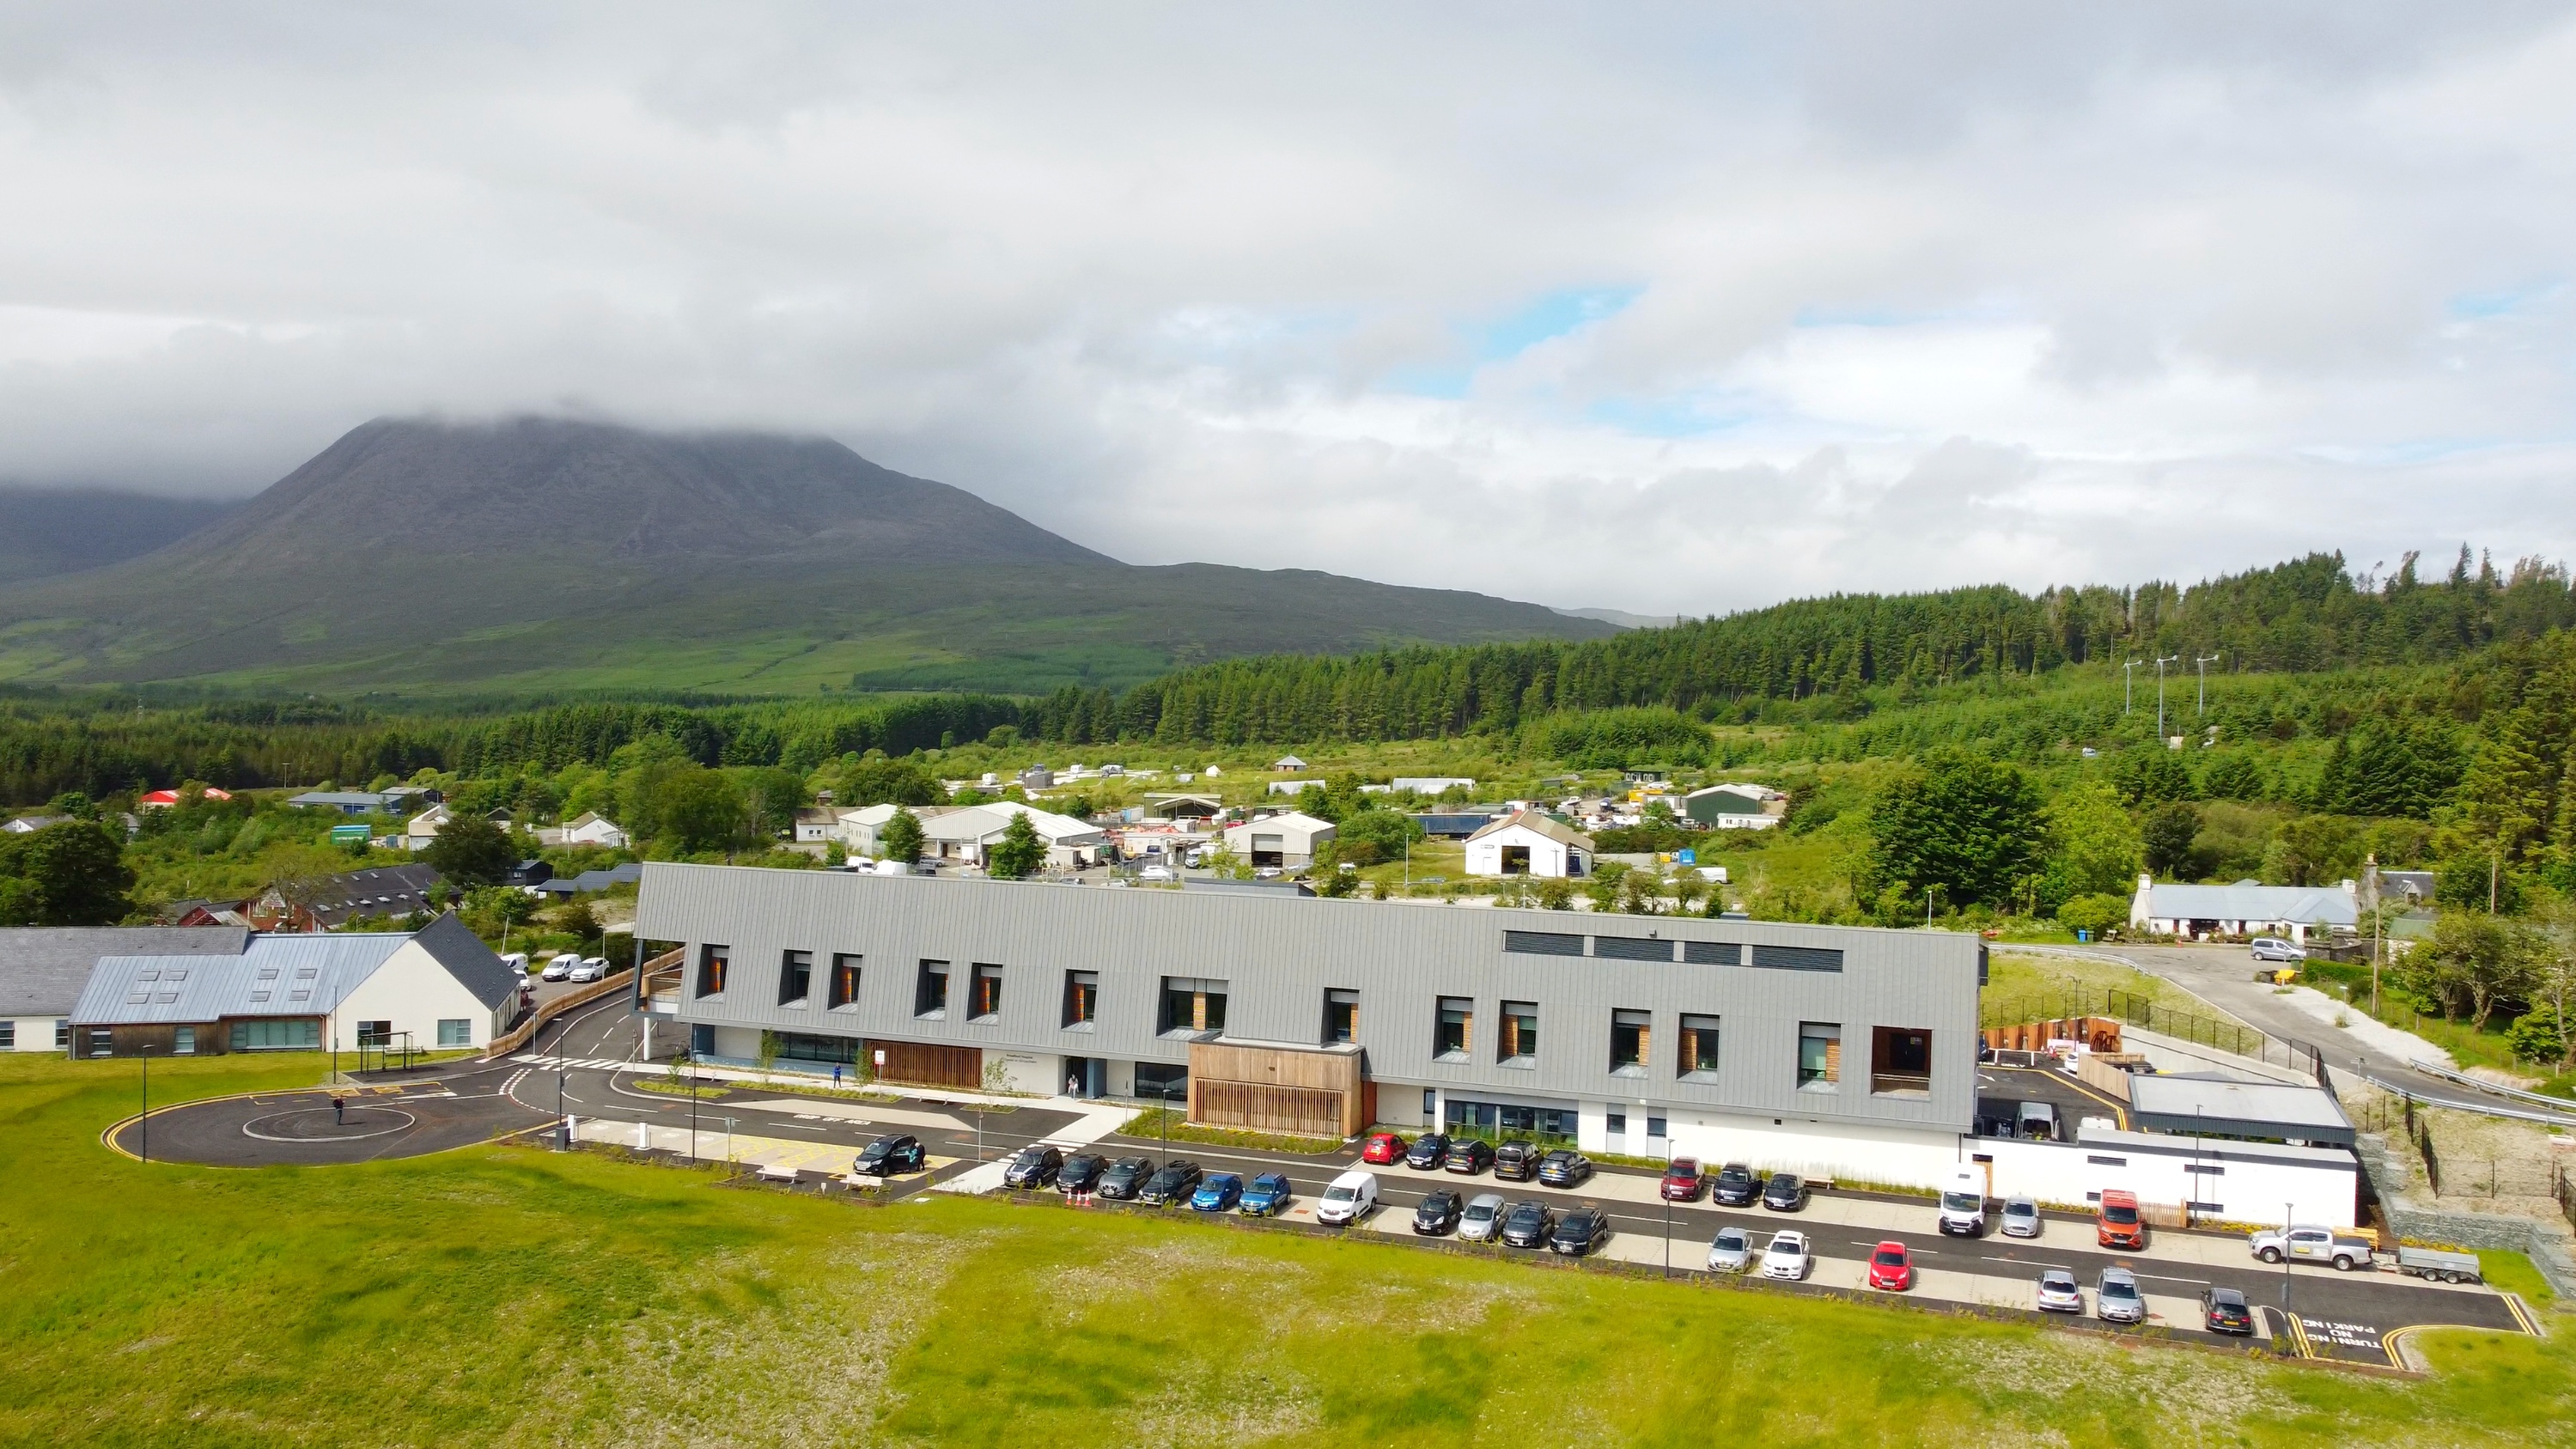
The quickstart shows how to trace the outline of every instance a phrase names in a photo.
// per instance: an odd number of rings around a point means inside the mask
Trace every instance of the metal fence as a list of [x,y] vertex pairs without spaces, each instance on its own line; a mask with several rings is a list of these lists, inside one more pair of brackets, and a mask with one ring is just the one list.
[[2552,1193],[2571,1229],[2576,1229],[2576,1180],[2572,1180],[2568,1171],[2563,1167],[2553,1168]]
[[2404,1100],[2404,1119],[2407,1136],[2417,1149],[2424,1167],[2428,1183],[2437,1198],[2442,1192],[2441,1163],[2432,1138],[2428,1116],[2418,1111],[2414,1098],[2408,1095]]
[[2321,1069],[2319,1054],[2306,1044],[2277,1038],[2243,1024],[2176,1009],[2134,992],[2117,988],[2069,987],[1980,1004],[1980,1025],[1987,1028],[2084,1016],[2110,1017],[2139,1028],[2312,1075]]

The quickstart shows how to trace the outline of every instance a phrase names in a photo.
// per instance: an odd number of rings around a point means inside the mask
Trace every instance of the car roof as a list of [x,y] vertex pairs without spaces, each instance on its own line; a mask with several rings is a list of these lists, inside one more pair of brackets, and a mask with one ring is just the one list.
[[1490,1205],[1494,1207],[1504,1206],[1505,1200],[1500,1194],[1490,1193],[1483,1193],[1469,1200],[1467,1206],[1472,1207]]
[[1772,1235],[1771,1243],[1775,1246],[1805,1246],[1806,1236],[1798,1230],[1791,1229],[1777,1231]]
[[2242,1304],[2245,1300],[2240,1290],[2227,1287],[2218,1287],[2211,1290],[2212,1300],[2216,1302]]
[[1346,1185],[1355,1187],[1365,1182],[1374,1182],[1374,1174],[1356,1168],[1342,1173],[1333,1180],[1331,1186],[1342,1186]]

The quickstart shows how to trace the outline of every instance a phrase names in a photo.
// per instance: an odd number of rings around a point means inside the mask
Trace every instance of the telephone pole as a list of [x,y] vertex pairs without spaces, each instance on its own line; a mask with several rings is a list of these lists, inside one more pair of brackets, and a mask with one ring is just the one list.
[[2154,661],[2157,671],[2157,689],[2158,693],[2157,710],[2158,737],[2161,742],[2165,737],[2165,702],[2164,665],[2178,660],[2177,656],[2157,656]]

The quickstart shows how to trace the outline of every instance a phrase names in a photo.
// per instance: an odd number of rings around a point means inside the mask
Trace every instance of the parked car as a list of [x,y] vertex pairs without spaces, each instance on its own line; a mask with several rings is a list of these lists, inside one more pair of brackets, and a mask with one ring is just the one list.
[[1056,1178],[1057,1187],[1067,1194],[1095,1192],[1108,1160],[1098,1154],[1080,1153],[1064,1159]]
[[2285,1233],[2279,1229],[2263,1229],[2249,1234],[2249,1250],[2266,1264],[2278,1264],[2286,1257],[2296,1260],[2330,1264],[2340,1272],[2373,1266],[2374,1250],[2371,1239],[2323,1227],[2294,1225]]
[[1659,1188],[1660,1195],[1665,1201],[1682,1202],[1696,1202],[1705,1184],[1699,1161],[1695,1158],[1677,1157],[1669,1162]]
[[2103,1270],[2098,1279],[2095,1295],[2096,1314],[2106,1322],[2143,1323],[2146,1316],[2146,1306],[2133,1273],[2128,1268],[2112,1267]]
[[1272,1216],[1284,1211],[1294,1193],[1287,1177],[1275,1172],[1254,1176],[1243,1190],[1238,1211],[1250,1216]]
[[1355,1169],[1341,1174],[1327,1187],[1317,1207],[1316,1220],[1325,1225],[1346,1225],[1356,1222],[1376,1205],[1379,1191],[1377,1178],[1372,1174]]
[[1378,1133],[1370,1136],[1363,1145],[1362,1160],[1369,1165],[1392,1165],[1402,1160],[1408,1148],[1406,1140],[1396,1133]]
[[2247,1336],[2253,1335],[2255,1328],[2252,1312],[2242,1292],[2233,1288],[2213,1287],[2202,1290],[2201,1299],[2205,1327],[2209,1332]]
[[1450,1139],[1444,1134],[1433,1132],[1416,1139],[1405,1152],[1403,1158],[1404,1164],[1410,1168],[1426,1171],[1439,1169],[1445,1164],[1450,1148]]
[[1203,1212],[1232,1212],[1240,1205],[1243,1189],[1243,1177],[1233,1173],[1218,1173],[1203,1178],[1189,1198],[1189,1205],[1193,1210]]
[[1739,1273],[1745,1270],[1752,1258],[1751,1235],[1742,1227],[1728,1226],[1719,1230],[1711,1242],[1706,1265],[1711,1272]]
[[1105,1199],[1122,1201],[1135,1199],[1144,1183],[1154,1172],[1156,1166],[1151,1159],[1139,1155],[1113,1160],[1101,1174],[1096,1190],[1098,1196]]
[[2036,1305],[2042,1311],[2080,1314],[2085,1310],[2082,1291],[2072,1272],[2065,1269],[2047,1269],[2041,1274],[2036,1291]]
[[1536,1177],[1543,1154],[1535,1144],[1522,1141],[1508,1141],[1496,1148],[1492,1170],[1497,1180],[1528,1181]]
[[1944,1235],[1982,1236],[1985,1223],[1985,1182],[1978,1173],[1963,1170],[1953,1174],[1939,1199],[1938,1226]]
[[540,972],[540,979],[547,981],[561,981],[566,979],[573,968],[582,962],[578,955],[568,953],[558,955],[548,960]]
[[1491,1167],[1496,1159],[1493,1145],[1479,1139],[1468,1138],[1453,1142],[1448,1151],[1443,1170],[1453,1174],[1474,1175]]
[[1010,1162],[1004,1172],[1004,1186],[1016,1189],[1034,1189],[1046,1187],[1055,1181],[1063,1166],[1063,1157],[1059,1149],[1041,1144],[1036,1144],[1023,1148]]
[[1601,1210],[1587,1205],[1567,1213],[1558,1220],[1547,1241],[1549,1251],[1566,1256],[1586,1256],[1598,1249],[1611,1233],[1607,1217]]
[[904,1134],[886,1134],[872,1140],[855,1158],[852,1171],[855,1175],[885,1177],[922,1170],[926,1162],[925,1150],[917,1138]]
[[1506,1205],[1502,1195],[1488,1193],[1479,1195],[1467,1201],[1462,1210],[1456,1234],[1463,1241],[1491,1241],[1497,1236]]
[[1555,1225],[1554,1213],[1546,1204],[1533,1200],[1515,1203],[1504,1216],[1500,1239],[1505,1246],[1535,1249],[1544,1246]]
[[1463,1205],[1459,1194],[1444,1190],[1430,1193],[1417,1207],[1411,1229],[1416,1235],[1433,1236],[1445,1235],[1456,1229],[1462,1215]]
[[2263,962],[2305,962],[2305,951],[2299,945],[2284,939],[2269,937],[2258,937],[2250,943],[2252,959]]
[[2102,1247],[2143,1250],[2146,1242],[2146,1229],[2135,1193],[2127,1190],[2109,1189],[2101,1194],[2096,1214],[2097,1244]]
[[1765,1278],[1793,1281],[1801,1280],[1808,1270],[1810,1249],[1806,1235],[1796,1231],[1783,1231],[1773,1235],[1761,1256],[1760,1273]]
[[1175,873],[1168,867],[1158,864],[1148,864],[1137,871],[1137,879],[1146,882],[1169,882],[1176,879]]
[[1711,1198],[1716,1205],[1727,1207],[1747,1207],[1753,1204],[1761,1193],[1761,1180],[1747,1164],[1729,1163],[1720,1168],[1711,1183]]
[[1197,1164],[1184,1159],[1171,1161],[1147,1178],[1136,1198],[1143,1204],[1160,1206],[1187,1200],[1202,1179],[1203,1171]]
[[583,958],[569,969],[565,979],[568,983],[577,984],[597,982],[605,976],[607,964],[604,957]]
[[1869,1260],[1866,1283],[1870,1288],[1891,1291],[1906,1291],[1913,1285],[1914,1273],[1906,1246],[1901,1241],[1887,1240],[1876,1245]]
[[1559,1149],[1548,1154],[1539,1166],[1538,1179],[1543,1186],[1558,1188],[1571,1188],[1579,1185],[1593,1175],[1593,1167],[1589,1160],[1573,1149]]
[[1779,1172],[1771,1175],[1763,1187],[1762,1204],[1767,1209],[1786,1212],[1800,1211],[1807,1203],[1808,1187],[1798,1174]]
[[2006,1237],[2035,1239],[2041,1235],[2041,1222],[2036,1200],[2024,1194],[2006,1198],[2000,1215],[2001,1233]]

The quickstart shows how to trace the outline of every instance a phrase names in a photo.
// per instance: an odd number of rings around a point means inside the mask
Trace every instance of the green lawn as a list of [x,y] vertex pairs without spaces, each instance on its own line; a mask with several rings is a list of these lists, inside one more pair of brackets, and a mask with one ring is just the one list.
[[[99,1147],[98,1130],[129,1108],[136,1078],[126,1065],[0,1061],[0,1342],[0,1444],[203,1444],[1606,1444],[2558,1444],[2576,1442],[2576,1357],[2565,1346],[2487,1332],[2437,1337],[2435,1380],[2392,1383],[2208,1352],[2126,1347],[2035,1327],[1628,1279],[1201,1224],[950,1200],[873,1209],[717,1186],[704,1174],[497,1147],[354,1169],[215,1171],[133,1163]],[[311,1061],[213,1059],[156,1069],[153,1086],[172,1097],[310,1081]]]
[[2098,996],[2111,988],[2151,1001],[2160,1011],[2169,1009],[2240,1027],[2244,1024],[2176,984],[2113,962],[2069,957],[2012,954],[2010,943],[1997,943],[1989,954],[1988,985],[1980,992],[1981,1014],[1987,1025],[2005,1025],[2004,1016],[2022,1016],[2010,1008],[2036,1002],[2045,1005],[2072,992]]

